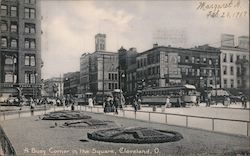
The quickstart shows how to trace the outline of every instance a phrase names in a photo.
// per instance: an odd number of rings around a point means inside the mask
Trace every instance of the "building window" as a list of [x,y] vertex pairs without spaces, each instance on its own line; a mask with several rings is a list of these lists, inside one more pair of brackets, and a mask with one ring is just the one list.
[[5,83],[13,83],[14,81],[14,77],[12,72],[5,72]]
[[25,0],[25,3],[30,4],[35,4],[35,0]]
[[236,61],[239,61],[240,59],[240,55],[237,55],[236,57]]
[[233,54],[230,54],[230,62],[233,63],[234,62],[233,58]]
[[210,68],[209,73],[210,78],[212,75],[212,70]]
[[243,60],[246,60],[246,55],[243,55]]
[[205,58],[203,58],[203,63],[206,63],[207,59]]
[[115,74],[115,80],[119,79],[118,78],[117,74]]
[[195,76],[195,69],[192,69],[192,76]]
[[196,59],[196,63],[200,63],[200,58],[198,56]]
[[144,60],[143,58],[144,66],[147,66],[147,58],[144,58]]
[[35,49],[36,47],[35,39],[25,39],[25,48],[28,49]]
[[185,63],[188,63],[189,61],[189,56],[186,56],[185,59]]
[[35,9],[30,9],[30,18],[33,19],[35,18]]
[[109,80],[111,80],[111,73],[109,73]]
[[223,66],[223,74],[226,75],[227,75],[227,66]]
[[8,65],[13,65],[14,64],[14,60],[13,56],[6,56],[5,60],[5,64]]
[[181,61],[181,58],[178,54],[178,58],[176,59],[178,59],[178,63],[182,62]]
[[25,17],[25,18],[32,19],[36,18],[35,17],[35,9],[31,8],[25,8],[24,12],[25,11],[24,13]]
[[212,59],[210,57],[209,61],[209,65],[213,64],[212,63]]
[[2,16],[6,16],[7,14],[7,6],[5,5],[1,5],[1,14]]
[[224,53],[222,54],[223,62],[227,62],[227,55]]
[[206,76],[207,74],[207,70],[205,68],[203,71],[203,75]]
[[111,79],[114,80],[114,74],[112,72],[111,77]]
[[240,71],[240,67],[237,67],[237,76],[240,76],[241,72]]
[[11,6],[11,15],[10,13],[11,17],[17,17],[17,7],[15,6]]
[[197,69],[196,74],[197,72],[197,76],[200,76],[200,69]]
[[211,81],[209,82],[211,86],[213,84],[213,80],[209,80]]
[[25,33],[35,33],[35,24],[29,23],[25,23]]
[[31,83],[35,83],[36,81],[36,77],[35,73],[27,72],[25,72],[25,83],[29,83],[27,84]]
[[7,37],[2,37],[1,40],[1,46],[3,47],[7,47],[8,43],[7,41]]
[[231,85],[230,83],[231,88],[234,88],[234,81],[235,80],[231,79]]
[[224,79],[223,82],[225,88],[227,88],[227,79]]
[[187,67],[185,70],[185,74],[188,75],[189,71]]
[[11,46],[10,44],[11,48],[17,48],[18,45],[17,40],[18,39],[11,39]]
[[195,63],[195,57],[192,57],[191,59],[192,63]]
[[234,75],[234,67],[232,65],[230,68],[230,74],[233,75]]
[[8,25],[6,21],[1,21],[1,31],[4,32],[2,31],[7,31],[8,29]]
[[237,80],[237,81],[238,86],[242,85],[240,84],[240,80]]
[[25,55],[25,65],[28,66],[35,66],[36,65],[35,56],[33,55]]
[[218,65],[219,64],[219,60],[217,59],[215,59],[215,64]]
[[17,30],[17,23],[15,22],[11,22],[11,29],[10,27],[11,32],[15,32],[16,34]]

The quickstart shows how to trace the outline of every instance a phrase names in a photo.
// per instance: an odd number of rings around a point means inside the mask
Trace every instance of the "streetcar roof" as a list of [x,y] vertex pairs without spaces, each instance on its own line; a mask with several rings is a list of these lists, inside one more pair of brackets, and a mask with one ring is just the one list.
[[185,84],[187,85],[184,85],[185,88],[190,89],[195,89],[197,88],[193,85]]
[[164,87],[159,87],[151,88],[143,90],[144,91],[158,91],[163,89],[170,90],[180,89],[178,90],[183,89],[187,89],[194,90],[197,88],[193,85],[185,84],[187,85],[178,86]]
[[115,89],[113,92],[121,93],[123,91],[120,89]]

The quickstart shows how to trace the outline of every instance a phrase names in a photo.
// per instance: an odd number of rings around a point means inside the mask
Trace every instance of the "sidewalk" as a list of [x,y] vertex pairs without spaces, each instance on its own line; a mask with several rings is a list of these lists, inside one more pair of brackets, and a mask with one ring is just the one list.
[[[137,144],[115,143],[96,141],[91,140],[87,138],[87,134],[97,130],[97,129],[62,128],[58,125],[62,125],[65,121],[49,121],[39,120],[37,116],[6,121],[1,124],[16,151],[17,155],[51,155],[51,154],[64,156],[73,155],[72,151],[79,154],[73,154],[76,155],[109,156],[120,156],[144,155],[141,153],[132,153],[135,151],[149,150],[151,152],[150,156],[185,155],[236,155],[239,153],[246,153],[249,149],[249,137],[245,137],[216,133],[200,130],[174,126],[164,124],[141,121],[113,116],[97,113],[85,112],[86,115],[92,116],[92,118],[107,121],[114,121],[119,127],[148,127],[156,129],[169,130],[176,131],[182,134],[184,138],[177,142],[149,144]],[[54,124],[57,122],[58,126],[54,128],[48,128]],[[101,152],[109,152],[115,152],[113,153],[98,153]],[[26,133],[28,129],[29,133]]]
[[[225,108],[230,108],[245,109],[250,109],[250,104],[248,101],[247,104],[247,108],[244,108],[241,103],[242,102],[236,102],[238,103],[233,103],[226,105],[221,104],[223,103],[217,103],[217,105],[215,104],[211,104],[210,107]],[[206,107],[206,103],[200,103],[199,106],[204,107]]]

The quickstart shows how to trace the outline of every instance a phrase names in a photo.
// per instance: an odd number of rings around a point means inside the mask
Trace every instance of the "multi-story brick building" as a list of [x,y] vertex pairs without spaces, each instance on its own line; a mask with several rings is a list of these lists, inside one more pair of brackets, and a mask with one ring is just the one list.
[[79,94],[80,76],[80,72],[78,71],[76,72],[70,72],[63,75],[63,94],[66,96],[77,96],[75,95]]
[[207,45],[201,46],[195,48],[189,49],[160,46],[159,47],[156,43],[153,48],[139,54],[136,59],[137,63],[136,75],[138,84],[143,84],[143,88],[152,87],[164,87],[174,85],[187,84],[191,84],[196,86],[198,90],[203,89],[207,87],[220,87],[220,53],[219,49],[211,47]]
[[96,48],[94,53],[88,54],[84,54],[81,56],[80,71],[81,78],[80,81],[80,88],[82,88],[82,92],[80,93],[91,92],[95,95],[100,95],[105,94],[117,88],[118,88],[118,54],[113,52],[110,52],[106,51],[106,35],[104,34],[97,34],[95,37],[95,42]]
[[1,6],[0,11],[1,12],[0,19],[1,21],[0,34],[1,39],[0,50],[0,97],[6,97],[15,95],[22,94],[27,97],[27,96],[36,98],[40,94],[41,74],[41,29],[40,4],[40,0],[1,0],[0,2]]
[[221,82],[222,88],[225,88],[231,90],[237,89],[238,90],[249,90],[249,37],[247,36],[242,36],[238,37],[238,44],[236,45],[234,41],[235,41],[234,35],[228,34],[222,34],[221,49]]
[[81,93],[85,93],[89,91],[90,90],[90,86],[89,84],[90,82],[89,75],[90,61],[89,63],[90,57],[91,54],[87,53],[85,53],[81,55],[80,60],[80,91]]

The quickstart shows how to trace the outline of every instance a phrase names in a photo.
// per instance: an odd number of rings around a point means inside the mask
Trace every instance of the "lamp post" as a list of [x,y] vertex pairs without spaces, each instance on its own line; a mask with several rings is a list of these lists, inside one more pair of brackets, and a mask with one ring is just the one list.
[[[33,71],[33,72],[34,77],[35,75],[35,81],[33,82],[34,84],[32,88],[33,88],[33,100],[35,97],[35,91],[37,78],[38,74],[34,72],[36,71]],[[37,91],[36,90],[36,92],[37,92]]]
[[214,66],[214,70],[215,84],[215,102],[217,106],[217,74],[216,70],[217,70],[216,66],[218,62],[218,61],[215,60]]
[[120,103],[123,109],[122,102],[122,83],[121,83],[123,78],[125,78],[125,74],[123,73],[121,73],[120,78]]

